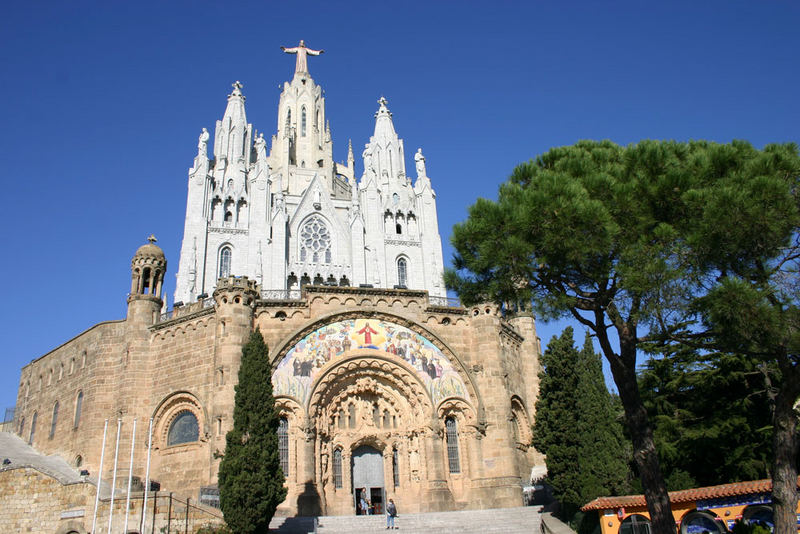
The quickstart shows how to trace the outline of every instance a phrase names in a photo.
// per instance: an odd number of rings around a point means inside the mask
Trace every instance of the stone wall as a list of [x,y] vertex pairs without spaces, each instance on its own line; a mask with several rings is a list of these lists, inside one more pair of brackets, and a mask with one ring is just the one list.
[[[301,406],[284,399],[280,404],[290,422],[292,474],[287,481],[289,495],[280,512],[295,515],[307,503],[309,512],[352,513],[352,487],[348,487],[351,451],[366,443],[384,455],[386,498],[391,496],[408,511],[515,506],[521,504],[521,489],[532,466],[544,461],[529,445],[538,385],[538,345],[533,318],[521,316],[507,321],[495,306],[464,308],[431,306],[424,291],[315,287],[307,287],[301,300],[260,301],[256,284],[242,277],[219,281],[214,308],[196,304],[170,319],[150,325],[145,307],[156,304],[134,300],[145,312],[129,315],[129,320],[99,324],[23,368],[15,428],[27,442],[33,412],[38,414],[33,445],[41,452],[58,455],[94,474],[99,472],[104,423],[109,420],[102,479],[112,481],[117,419],[122,420],[116,486],[124,490],[127,480],[133,421],[137,422],[133,475],[144,480],[148,423],[153,417],[152,479],[161,483],[161,489],[195,499],[201,487],[215,484],[226,432],[232,427],[234,392],[242,347],[255,327],[264,334],[274,366],[305,334],[344,318],[378,320],[406,328],[435,344],[466,386],[468,398],[433,404],[424,388],[416,393],[422,402],[402,408],[393,400],[412,394],[413,368],[381,351],[352,353],[353,375],[330,383],[329,399],[369,399],[383,410],[392,409],[401,423],[392,429],[359,427],[341,433],[330,427],[324,406]],[[168,430],[177,417],[188,410],[198,421],[198,439],[170,446]],[[457,422],[461,469],[452,473],[448,466],[445,420],[450,416]],[[345,488],[334,488],[330,471],[334,447],[343,447]],[[356,392],[355,374],[374,382],[376,390]],[[50,438],[52,406],[59,401],[58,422]],[[75,428],[76,397],[83,392],[80,423]],[[393,462],[397,462],[401,483],[393,487]],[[398,378],[408,372],[409,380]]]

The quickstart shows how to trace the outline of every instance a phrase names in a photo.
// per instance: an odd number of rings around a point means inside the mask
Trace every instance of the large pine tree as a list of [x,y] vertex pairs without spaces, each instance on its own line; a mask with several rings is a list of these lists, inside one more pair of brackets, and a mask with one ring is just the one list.
[[256,329],[243,349],[236,390],[233,423],[233,429],[226,435],[226,450],[220,466],[219,477],[220,503],[226,522],[235,534],[259,534],[268,532],[270,522],[278,505],[285,499],[284,477],[280,465],[277,430],[279,425],[271,384],[271,367],[268,355],[268,349],[260,332]]
[[561,335],[551,340],[542,358],[543,369],[540,374],[540,396],[536,406],[536,418],[534,428],[534,446],[547,457],[548,479],[561,506],[563,518],[570,520],[579,507],[599,496],[620,494],[628,489],[629,471],[621,424],[617,419],[613,402],[604,384],[600,357],[594,353],[589,336],[580,352],[574,346],[572,327],[567,327]]

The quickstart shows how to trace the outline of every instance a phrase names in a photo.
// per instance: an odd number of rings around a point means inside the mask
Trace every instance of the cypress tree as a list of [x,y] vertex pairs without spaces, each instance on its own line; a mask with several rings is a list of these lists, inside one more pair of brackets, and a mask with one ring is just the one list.
[[277,507],[285,498],[284,476],[280,466],[277,431],[279,424],[271,383],[271,367],[268,356],[268,350],[260,331],[256,330],[243,348],[235,396],[233,428],[226,436],[226,450],[219,469],[220,504],[226,522],[235,534],[259,534],[268,532],[270,523]]
[[545,454],[549,481],[561,506],[561,514],[566,521],[572,519],[579,507],[599,496],[619,494],[628,490],[629,472],[621,425],[616,417],[614,403],[604,384],[600,357],[594,353],[589,336],[580,352],[574,346],[572,327],[567,327],[558,338],[553,337],[542,357],[543,370],[540,374],[540,396],[537,402],[533,444],[541,452]]

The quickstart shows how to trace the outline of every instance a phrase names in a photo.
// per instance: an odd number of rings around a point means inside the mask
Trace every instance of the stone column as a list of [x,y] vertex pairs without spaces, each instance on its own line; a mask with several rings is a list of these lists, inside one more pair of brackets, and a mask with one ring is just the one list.
[[453,510],[454,506],[454,500],[446,480],[442,442],[442,434],[430,428],[423,438],[425,450],[425,465],[427,469],[427,486],[421,507],[422,512]]

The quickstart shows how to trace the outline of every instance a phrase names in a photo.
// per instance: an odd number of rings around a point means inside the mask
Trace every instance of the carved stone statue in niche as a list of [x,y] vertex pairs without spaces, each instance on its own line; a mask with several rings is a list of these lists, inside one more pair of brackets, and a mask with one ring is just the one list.
[[419,472],[420,468],[419,439],[417,435],[413,435],[410,440],[409,445],[409,458],[411,477],[413,481],[417,482],[420,480],[420,476]]

